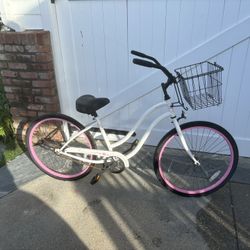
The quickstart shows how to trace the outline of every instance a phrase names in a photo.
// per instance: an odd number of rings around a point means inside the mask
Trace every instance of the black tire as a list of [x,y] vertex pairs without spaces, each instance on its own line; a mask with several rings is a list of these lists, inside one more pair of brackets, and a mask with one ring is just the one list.
[[[232,176],[237,166],[238,160],[238,149],[235,141],[231,135],[225,129],[218,125],[210,122],[200,121],[196,121],[180,125],[192,153],[197,157],[201,164],[199,168],[195,165],[185,151],[179,145],[179,138],[175,128],[168,132],[160,141],[155,151],[154,158],[154,168],[156,176],[161,183],[173,192],[183,196],[199,196],[209,194],[224,186]],[[225,161],[229,161],[227,168],[221,168]],[[207,187],[200,188],[201,182],[208,183]],[[210,138],[211,136],[212,144],[205,138]],[[192,139],[196,139],[196,146],[193,142]],[[193,188],[194,184],[200,187],[198,188]],[[189,181],[194,183],[192,187]],[[203,129],[202,134],[198,132]],[[203,138],[208,141],[203,142]],[[194,132],[196,128],[197,132],[195,134]],[[197,142],[200,138],[201,142]],[[209,162],[213,161],[213,165]],[[167,169],[165,172],[165,165]],[[182,164],[179,163],[183,160]],[[168,148],[165,152],[164,150]]]
[[[83,130],[84,126],[74,119],[68,116],[61,114],[47,114],[39,117],[32,121],[27,131],[26,140],[26,144],[30,157],[39,169],[48,175],[54,178],[62,180],[75,180],[83,177],[87,175],[92,169],[93,165],[89,164],[86,166],[81,163],[72,160],[61,155],[60,156],[55,153],[55,148],[60,148],[66,140],[65,132],[61,128],[60,124],[67,124],[68,132],[72,132]],[[87,143],[88,148],[96,149],[96,145],[94,140],[92,136],[88,131],[79,137],[73,140],[74,146],[82,146]],[[71,171],[75,171],[77,173],[72,173],[66,172],[66,165]],[[48,135],[43,138],[38,136],[43,133]],[[84,144],[83,143],[85,139],[86,143]],[[60,166],[61,163],[65,166]],[[96,157],[90,156],[94,159]]]

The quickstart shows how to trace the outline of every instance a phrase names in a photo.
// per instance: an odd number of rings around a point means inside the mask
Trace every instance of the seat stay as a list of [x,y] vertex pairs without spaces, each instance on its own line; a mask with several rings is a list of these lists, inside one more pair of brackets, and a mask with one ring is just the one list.
[[88,131],[96,124],[98,123],[95,121],[93,122],[88,125],[87,126],[87,127],[80,131],[76,133],[72,134],[72,135],[69,139],[59,150],[59,152],[63,151],[74,139],[78,137],[82,134]]

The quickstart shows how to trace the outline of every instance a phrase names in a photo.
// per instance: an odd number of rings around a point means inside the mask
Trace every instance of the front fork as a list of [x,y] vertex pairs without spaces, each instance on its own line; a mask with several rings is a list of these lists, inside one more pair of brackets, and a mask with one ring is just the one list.
[[185,138],[183,134],[177,119],[176,118],[172,118],[172,120],[177,131],[177,133],[180,139],[182,145],[184,149],[192,160],[193,162],[196,166],[200,166],[200,163],[195,157],[190,150],[188,146]]

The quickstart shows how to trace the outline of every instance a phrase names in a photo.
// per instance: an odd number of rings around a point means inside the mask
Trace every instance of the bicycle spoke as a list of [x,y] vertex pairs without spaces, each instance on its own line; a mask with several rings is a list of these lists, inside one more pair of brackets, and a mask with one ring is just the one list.
[[[229,172],[228,168],[232,167],[232,159],[230,147],[228,141],[222,133],[217,131],[216,129],[200,125],[193,127],[188,127],[182,130],[183,135],[191,152],[199,162],[199,166],[194,163],[183,148],[182,144],[179,137],[176,133],[168,138],[168,142],[163,145],[166,148],[162,148],[161,158],[160,160],[161,176],[166,184],[176,188],[179,192],[189,194],[197,194],[206,192],[210,190],[210,186],[213,189],[222,183],[222,180],[226,178]],[[164,169],[170,164],[171,164],[170,168]],[[171,149],[176,147],[181,149]],[[196,122],[199,123],[203,124],[203,122]]]
[[[59,149],[64,145],[66,137],[70,138],[74,132],[80,131],[80,128],[74,122],[70,122],[67,120],[72,118],[67,118],[63,115],[56,115],[56,117],[51,117],[43,119],[34,124],[30,129],[29,136],[32,140],[29,140],[29,150],[37,166],[50,175],[56,178],[63,179],[72,179],[77,178],[86,174],[90,171],[91,164],[80,161],[75,160],[68,156],[58,155],[54,149]],[[73,140],[68,144],[69,147],[73,146],[75,147],[92,148],[92,145],[90,141],[88,136],[84,133],[83,133]],[[87,157],[92,160],[93,156],[91,155]],[[75,154],[81,157],[83,155]],[[32,145],[30,142],[32,141]]]

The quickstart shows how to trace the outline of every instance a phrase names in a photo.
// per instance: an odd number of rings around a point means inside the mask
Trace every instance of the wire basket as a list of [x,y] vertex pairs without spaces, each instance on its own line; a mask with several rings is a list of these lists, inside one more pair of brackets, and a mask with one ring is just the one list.
[[194,64],[176,69],[178,85],[180,86],[181,91],[184,98],[191,107],[191,108],[195,110],[218,105],[222,103],[222,75],[223,67],[222,67],[215,63],[211,63],[207,61],[195,64]]

